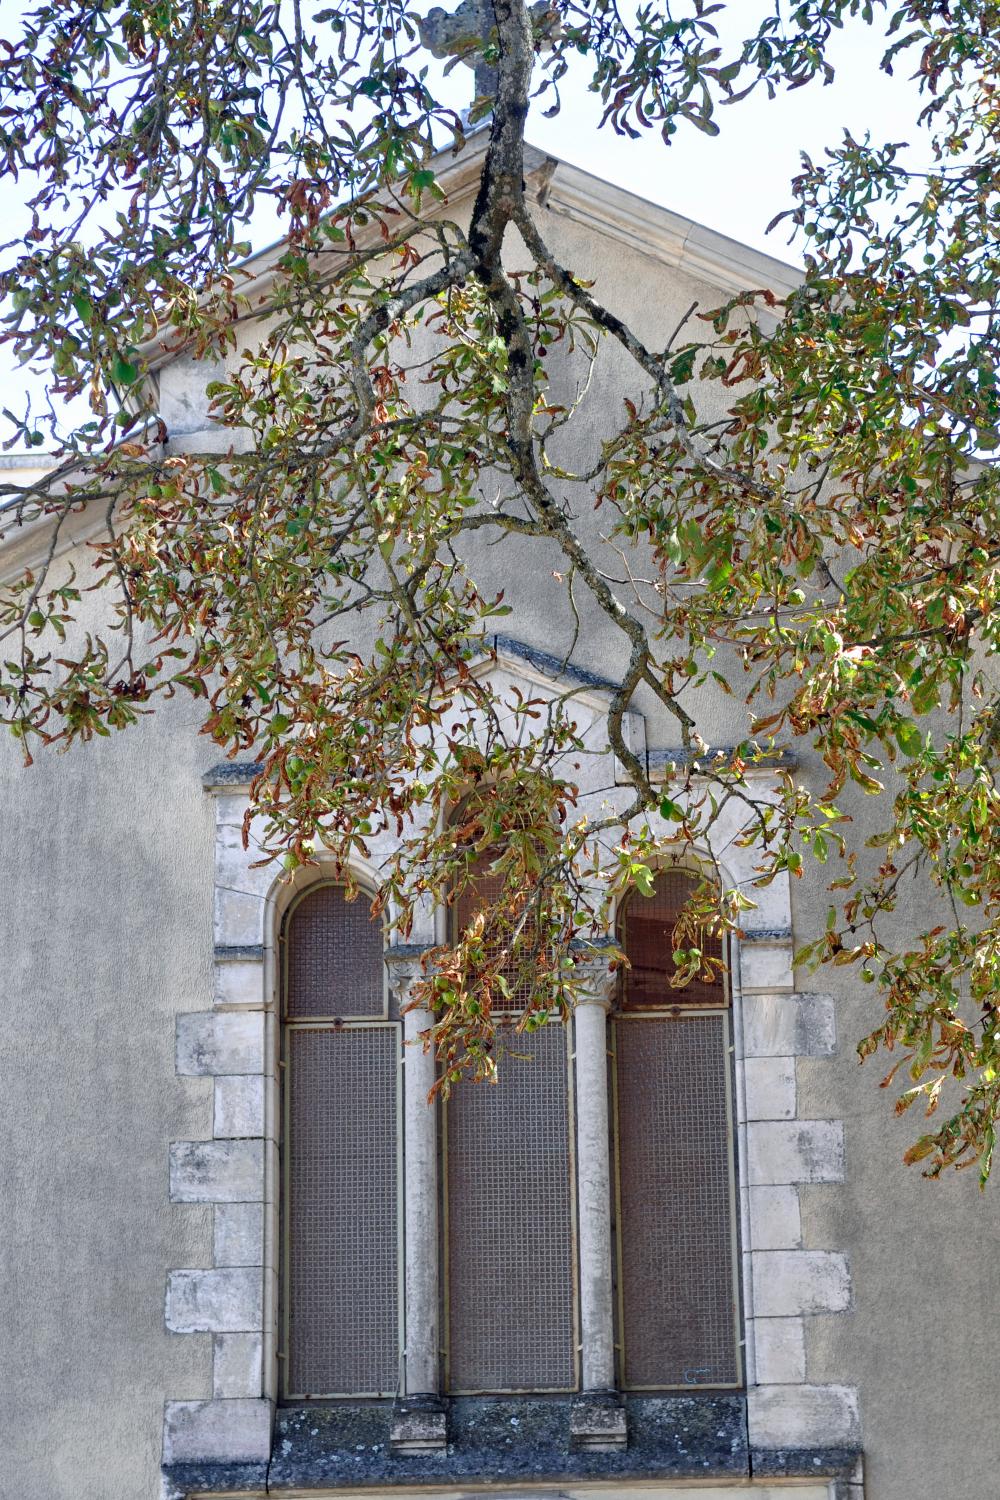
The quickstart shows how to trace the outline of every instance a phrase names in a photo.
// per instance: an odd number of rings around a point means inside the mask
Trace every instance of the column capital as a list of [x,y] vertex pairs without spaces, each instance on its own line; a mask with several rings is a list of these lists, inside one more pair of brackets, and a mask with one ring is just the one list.
[[423,976],[422,960],[425,949],[422,945],[396,945],[385,950],[384,957],[387,969],[390,988],[395,994],[401,1009],[407,1004],[411,987]]
[[611,1010],[618,981],[617,971],[609,967],[617,952],[610,938],[598,945],[588,945],[575,954],[576,977],[584,982],[577,1000],[577,1006],[592,1005],[598,1006],[606,1012]]

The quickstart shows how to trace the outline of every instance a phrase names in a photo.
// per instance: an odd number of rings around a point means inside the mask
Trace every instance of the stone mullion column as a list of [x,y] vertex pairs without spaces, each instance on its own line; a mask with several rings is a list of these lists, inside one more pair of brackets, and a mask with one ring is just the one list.
[[440,1397],[440,1282],[437,1111],[428,1100],[437,1073],[433,1050],[425,1049],[419,1037],[434,1023],[432,1013],[422,1005],[407,1010],[411,987],[421,974],[419,954],[408,948],[388,951],[389,980],[403,1014],[404,1037],[403,1070],[405,1302],[402,1394],[395,1410],[390,1437],[391,1448],[397,1453],[429,1451],[446,1446],[446,1417]]
[[605,959],[599,958],[584,965],[585,987],[578,1000],[575,1013],[576,1150],[577,1163],[582,1395],[573,1405],[571,1432],[572,1446],[600,1451],[620,1447],[626,1440],[624,1414],[614,1390],[614,1330],[611,1261],[611,1185],[608,1084],[608,1017],[615,982]]

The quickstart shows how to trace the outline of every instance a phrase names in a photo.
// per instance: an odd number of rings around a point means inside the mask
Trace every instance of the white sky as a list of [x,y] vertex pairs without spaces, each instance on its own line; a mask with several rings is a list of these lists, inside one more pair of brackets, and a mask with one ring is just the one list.
[[[835,36],[828,56],[838,74],[832,86],[816,83],[769,101],[764,91],[718,113],[721,135],[709,138],[684,123],[667,149],[654,131],[634,141],[597,128],[602,109],[599,97],[588,92],[584,77],[563,80],[563,110],[553,121],[534,111],[527,131],[530,142],[580,167],[747,244],[793,263],[799,260],[798,247],[787,245],[787,227],[765,236],[766,224],[791,202],[789,184],[798,169],[801,150],[819,156],[826,145],[837,145],[846,126],[858,137],[869,131],[875,140],[914,140],[919,99],[902,63],[893,79],[880,72],[878,64],[886,43],[879,31],[855,20]],[[45,374],[16,367],[7,348],[0,349],[0,406],[22,412],[26,389],[38,395],[45,389]],[[0,217],[9,235],[26,222],[24,185],[0,180]],[[447,91],[458,106],[471,96],[471,73],[462,66],[451,73]],[[761,13],[762,5],[741,0],[736,8],[745,25]],[[274,238],[273,226],[263,226],[259,244]],[[5,437],[6,420],[0,416],[0,442]]]

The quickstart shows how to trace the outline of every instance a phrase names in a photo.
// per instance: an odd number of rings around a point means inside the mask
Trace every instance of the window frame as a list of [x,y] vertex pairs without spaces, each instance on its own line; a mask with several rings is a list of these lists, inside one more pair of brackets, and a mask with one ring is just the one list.
[[[322,876],[296,891],[281,917],[278,936],[279,964],[278,995],[280,1098],[278,1254],[278,1376],[277,1399],[279,1405],[328,1404],[393,1399],[402,1387],[405,1356],[405,1149],[403,1075],[403,1030],[401,1018],[392,1014],[393,998],[384,961],[382,965],[383,1000],[381,1016],[340,1015],[288,1017],[290,935],[294,913],[303,902],[324,886],[346,889],[346,881]],[[288,1036],[294,1032],[308,1031],[371,1030],[392,1030],[396,1036],[393,1089],[395,1117],[396,1157],[395,1189],[396,1225],[397,1369],[395,1391],[358,1391],[297,1394],[289,1389],[291,1297],[291,1111],[293,1080]],[[359,900],[372,899],[372,892],[361,882],[355,881]],[[382,923],[382,949],[385,953],[385,927]]]

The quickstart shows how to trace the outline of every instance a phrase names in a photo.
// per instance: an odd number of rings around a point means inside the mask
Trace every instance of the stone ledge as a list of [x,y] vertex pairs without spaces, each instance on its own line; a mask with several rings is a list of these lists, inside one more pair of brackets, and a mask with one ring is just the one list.
[[[860,1460],[860,1451],[856,1446],[795,1448],[751,1448],[750,1456],[751,1472],[754,1480],[778,1479],[812,1477],[836,1480],[849,1487],[841,1494],[850,1495],[856,1483],[854,1479]],[[857,1500],[862,1500],[862,1494],[858,1489]],[[797,1493],[794,1489],[788,1500]]]
[[[392,1455],[388,1449],[392,1410],[389,1403],[365,1406],[278,1408],[272,1460],[266,1468],[251,1462],[166,1462],[163,1472],[165,1500],[182,1500],[205,1495],[262,1493],[266,1477],[268,1493],[344,1490],[389,1492],[402,1488],[479,1486],[486,1478],[494,1486],[655,1480],[704,1482],[763,1479],[851,1482],[858,1471],[858,1444],[838,1446],[836,1435],[812,1446],[746,1446],[746,1397],[731,1395],[694,1397],[625,1397],[631,1440],[628,1448],[606,1453],[569,1450],[567,1420],[571,1398],[544,1400],[461,1398],[451,1403],[451,1445],[445,1451]],[[206,1405],[233,1406],[235,1402],[215,1402]]]
[[226,761],[215,765],[201,775],[202,785],[208,791],[219,789],[228,790],[234,787],[249,786],[251,782],[263,769],[262,764],[258,762],[240,761]]
[[239,962],[259,962],[263,960],[265,950],[263,944],[215,944],[213,951],[214,962],[218,964],[225,964]]
[[747,1475],[745,1398],[739,1395],[624,1398],[630,1444],[606,1452],[570,1449],[571,1398],[455,1398],[449,1405],[449,1445],[446,1451],[393,1456],[388,1445],[392,1411],[389,1405],[363,1407],[279,1409],[269,1481],[273,1489],[327,1485],[333,1488],[394,1486],[406,1483],[479,1484],[486,1475],[495,1484],[578,1478],[609,1479]]

